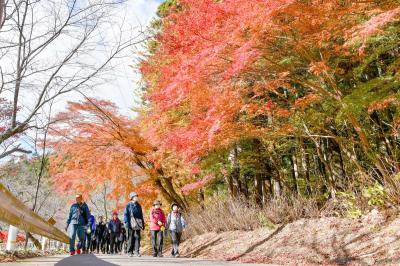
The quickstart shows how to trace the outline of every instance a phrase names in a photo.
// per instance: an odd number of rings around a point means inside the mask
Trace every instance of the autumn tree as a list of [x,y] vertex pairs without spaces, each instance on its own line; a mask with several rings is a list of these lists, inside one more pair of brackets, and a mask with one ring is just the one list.
[[178,201],[185,207],[183,199],[175,190],[168,176],[164,175],[163,171],[151,153],[154,149],[139,133],[137,121],[131,119],[118,114],[116,106],[110,102],[88,98],[85,102],[68,104],[68,111],[61,113],[55,118],[58,122],[51,127],[51,146],[55,149],[51,159],[51,168],[58,190],[66,192],[73,191],[79,191],[89,196],[103,190],[105,186],[111,185],[110,191],[102,196],[112,199],[119,204],[125,203],[130,192],[137,191],[144,199],[147,206],[160,192],[168,201]]
[[[161,151],[183,159],[192,170],[204,165],[197,175],[199,180],[211,174],[218,179],[224,179],[233,195],[254,194],[254,199],[261,203],[269,196],[283,193],[302,195],[325,194],[333,198],[356,180],[363,180],[363,184],[358,190],[377,181],[396,191],[397,184],[393,177],[398,172],[396,131],[398,119],[396,113],[398,82],[398,28],[400,10],[397,1],[369,2],[305,1],[211,1],[183,0],[163,5],[154,38],[149,44],[149,53],[142,63],[141,69],[146,85],[146,104],[143,118],[144,136]],[[208,158],[220,158],[211,165]]]

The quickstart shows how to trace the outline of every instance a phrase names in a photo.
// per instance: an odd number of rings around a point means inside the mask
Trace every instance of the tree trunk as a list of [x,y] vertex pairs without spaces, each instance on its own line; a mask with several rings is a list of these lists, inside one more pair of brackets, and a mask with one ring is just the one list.
[[187,205],[181,197],[176,192],[174,188],[170,177],[158,177],[154,182],[154,183],[161,191],[164,197],[170,202],[175,202],[180,205],[180,207],[184,209],[185,210],[187,209]]
[[232,195],[234,198],[239,197],[242,193],[242,184],[240,180],[240,167],[238,159],[238,147],[239,146],[235,145],[230,155],[232,167],[233,169],[231,173],[231,177],[233,188],[232,193],[233,191]]
[[280,197],[282,193],[282,187],[281,183],[279,179],[278,180],[276,179],[272,179],[273,193],[273,197],[276,198]]
[[295,149],[292,149],[291,152],[293,154],[289,155],[289,159],[291,164],[291,168],[293,181],[293,190],[297,195],[301,195],[300,194],[298,183],[299,174],[298,172],[297,157],[296,159]]
[[300,144],[301,158],[303,174],[306,182],[306,192],[308,196],[312,195],[312,188],[310,178],[309,156],[306,152],[304,146],[304,139],[302,138],[300,138]]
[[227,174],[226,176],[225,174],[225,180],[228,186],[228,189],[231,196],[233,197],[234,193],[234,189],[232,176],[231,174]]
[[106,199],[107,191],[106,184],[104,184],[103,187],[104,191],[103,194],[104,192],[103,197],[103,205],[105,216],[105,221],[108,221],[108,216],[107,203]]
[[318,155],[321,156],[321,159],[325,167],[325,168],[327,175],[328,187],[329,193],[331,198],[336,198],[336,192],[335,181],[330,160],[328,158],[328,153],[324,143],[323,139],[320,139],[321,143],[320,144],[318,148],[317,146]]
[[254,178],[255,184],[255,200],[258,205],[261,206],[263,205],[263,179],[261,174],[260,173],[256,173]]
[[0,0],[0,29],[2,28],[4,19],[5,19],[5,0]]
[[200,189],[199,190],[197,194],[197,199],[202,209],[204,209],[204,199],[205,201],[204,189],[202,188]]

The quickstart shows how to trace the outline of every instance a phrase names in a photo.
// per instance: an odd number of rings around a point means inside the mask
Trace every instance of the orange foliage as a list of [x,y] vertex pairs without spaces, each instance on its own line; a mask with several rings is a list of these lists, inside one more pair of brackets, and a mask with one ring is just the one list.
[[[338,100],[343,96],[332,81],[336,71],[343,71],[330,65],[330,60],[338,55],[351,57],[358,56],[351,52],[350,42],[357,36],[367,37],[377,33],[378,29],[398,17],[398,8],[392,0],[378,5],[375,1],[348,1],[242,0],[180,0],[181,11],[173,12],[163,20],[163,29],[156,38],[160,47],[142,63],[141,71],[148,86],[147,98],[150,104],[143,120],[144,134],[152,144],[164,152],[174,152],[188,161],[195,163],[210,151],[234,143],[241,137],[258,136],[276,136],[288,131],[291,127],[288,123],[290,116],[298,110],[302,111],[310,105],[326,97]],[[295,99],[300,87],[301,99]],[[364,51],[361,45],[359,53]]]
[[117,201],[125,201],[131,191],[136,190],[141,194],[154,198],[158,191],[151,186],[151,182],[147,182],[154,172],[152,165],[145,156],[153,149],[138,133],[136,122],[118,114],[116,107],[110,102],[92,99],[82,103],[69,103],[67,111],[56,116],[57,122],[50,132],[52,139],[50,144],[54,150],[51,160],[51,172],[55,180],[56,188],[60,191],[78,191],[87,195],[101,187],[105,183],[112,183],[113,189],[109,196]]

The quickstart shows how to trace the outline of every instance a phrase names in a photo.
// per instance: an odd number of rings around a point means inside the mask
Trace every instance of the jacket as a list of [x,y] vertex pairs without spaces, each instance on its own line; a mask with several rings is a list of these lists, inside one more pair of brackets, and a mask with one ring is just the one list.
[[102,222],[103,223],[98,223],[96,226],[95,231],[95,235],[97,239],[103,239],[105,236],[105,234],[107,230],[107,226],[106,224]]
[[175,212],[170,212],[167,219],[166,229],[168,229],[168,230],[180,233],[185,229],[187,225],[185,220],[180,212],[174,213]]
[[95,230],[96,225],[96,221],[94,215],[90,215],[89,218],[89,222],[88,226],[90,226],[91,230],[91,232],[94,232]]
[[132,215],[137,219],[141,219],[143,222],[143,227],[145,226],[144,222],[142,209],[139,203],[129,202],[126,206],[124,213],[124,221],[125,225],[129,228],[131,228],[130,219],[131,221],[131,215]]
[[108,226],[109,231],[111,231],[111,234],[119,234],[121,231],[121,221],[117,218],[116,220],[112,219],[109,221]]
[[[161,210],[163,209],[156,209],[152,208],[150,214],[150,230],[154,231],[158,231],[161,230],[161,227],[166,225],[166,218],[165,213]],[[162,225],[160,226],[157,221],[161,221]]]
[[80,203],[82,204],[75,203],[71,205],[69,213],[67,220],[67,227],[69,224],[85,226],[88,225],[89,221],[89,209],[86,203]]

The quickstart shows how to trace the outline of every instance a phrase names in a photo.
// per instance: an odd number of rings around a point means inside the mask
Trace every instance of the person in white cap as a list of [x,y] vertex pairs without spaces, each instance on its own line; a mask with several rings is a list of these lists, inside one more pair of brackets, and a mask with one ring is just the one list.
[[172,251],[171,253],[173,257],[179,257],[179,247],[183,230],[187,227],[186,222],[181,213],[178,204],[174,202],[171,206],[172,210],[169,214],[167,220],[166,229],[169,233],[171,237],[172,247]]
[[124,220],[125,228],[128,233],[128,252],[130,257],[137,256],[135,257],[140,257],[140,250],[141,230],[145,230],[145,224],[143,218],[143,214],[141,206],[138,202],[138,197],[137,193],[133,192],[129,195],[130,202],[126,206],[124,213]]

